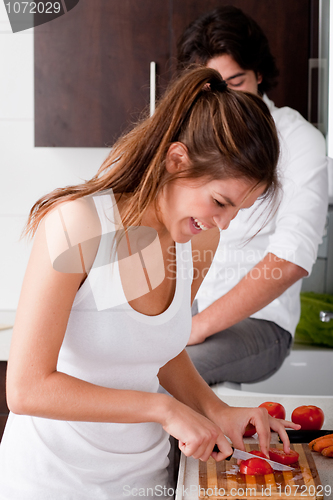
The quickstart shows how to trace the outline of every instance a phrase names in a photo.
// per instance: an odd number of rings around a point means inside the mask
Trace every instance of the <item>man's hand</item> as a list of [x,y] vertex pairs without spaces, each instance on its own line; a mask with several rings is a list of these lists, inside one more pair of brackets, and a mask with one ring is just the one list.
[[192,325],[190,337],[187,345],[191,345],[203,343],[206,338],[205,332],[204,330],[204,326],[201,322],[201,313],[199,313],[192,317]]

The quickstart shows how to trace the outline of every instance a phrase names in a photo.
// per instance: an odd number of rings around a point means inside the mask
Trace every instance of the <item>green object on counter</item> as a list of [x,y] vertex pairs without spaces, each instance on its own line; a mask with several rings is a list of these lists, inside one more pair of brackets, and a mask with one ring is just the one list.
[[333,313],[333,295],[325,294],[320,294],[312,292],[301,292],[301,317],[295,332],[295,343],[302,343],[319,345],[333,347],[333,318],[328,322],[322,322],[319,317],[320,311],[329,311]]

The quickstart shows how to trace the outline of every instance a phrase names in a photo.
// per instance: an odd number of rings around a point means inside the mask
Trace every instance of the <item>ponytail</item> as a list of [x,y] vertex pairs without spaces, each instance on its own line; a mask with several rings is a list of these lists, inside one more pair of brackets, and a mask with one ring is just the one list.
[[33,235],[43,217],[58,203],[76,199],[112,188],[115,194],[132,193],[126,198],[124,212],[122,216],[124,226],[139,226],[143,215],[149,206],[156,201],[161,190],[165,184],[175,178],[166,172],[165,163],[166,154],[171,142],[182,141],[187,148],[191,165],[187,172],[181,174],[185,177],[217,179],[232,177],[244,177],[267,185],[267,193],[273,192],[277,184],[275,168],[278,160],[279,148],[275,126],[267,107],[258,96],[229,90],[219,73],[213,69],[200,67],[183,73],[170,87],[157,106],[154,115],[145,119],[117,141],[97,173],[93,178],[82,184],[58,189],[39,199],[31,209],[25,233]]

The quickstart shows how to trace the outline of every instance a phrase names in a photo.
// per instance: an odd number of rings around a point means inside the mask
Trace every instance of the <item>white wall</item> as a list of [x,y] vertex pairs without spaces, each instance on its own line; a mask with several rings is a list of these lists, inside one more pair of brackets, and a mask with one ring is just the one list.
[[0,1],[0,236],[0,310],[16,310],[21,286],[30,251],[31,245],[26,240],[20,241],[20,236],[30,208],[39,197],[57,187],[78,183],[91,177],[97,170],[108,153],[107,148],[34,148],[33,57],[33,29],[13,34],[8,19],[4,4]]
[[[330,91],[333,87],[333,2],[330,1],[330,29],[329,57],[329,102],[328,125],[328,135],[327,139],[328,153],[329,157],[333,158],[333,91]],[[333,180],[331,179],[332,184],[331,189],[333,195]]]

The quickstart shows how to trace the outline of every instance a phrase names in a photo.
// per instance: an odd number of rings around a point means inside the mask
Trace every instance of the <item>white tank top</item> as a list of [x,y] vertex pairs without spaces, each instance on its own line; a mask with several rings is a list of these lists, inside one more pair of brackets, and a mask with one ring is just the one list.
[[[12,500],[116,500],[137,495],[150,488],[146,496],[152,498],[164,498],[160,493],[167,484],[167,472],[169,444],[167,435],[160,424],[152,422],[135,424],[71,422],[10,414],[0,449],[0,499]],[[157,374],[160,368],[184,349],[190,334],[191,326],[191,286],[193,270],[192,265],[191,242],[184,244],[176,244],[176,258],[177,278],[174,298],[168,309],[158,316],[147,316],[136,311],[128,304],[116,299],[123,294],[117,263],[105,266],[94,267],[76,296],[59,356],[58,370],[91,383],[112,388],[157,392],[159,385]],[[112,192],[93,197],[104,234],[115,231]],[[103,248],[108,240],[102,238],[96,259],[101,259],[101,253],[109,252],[111,248]],[[112,306],[112,296],[116,305]]]

